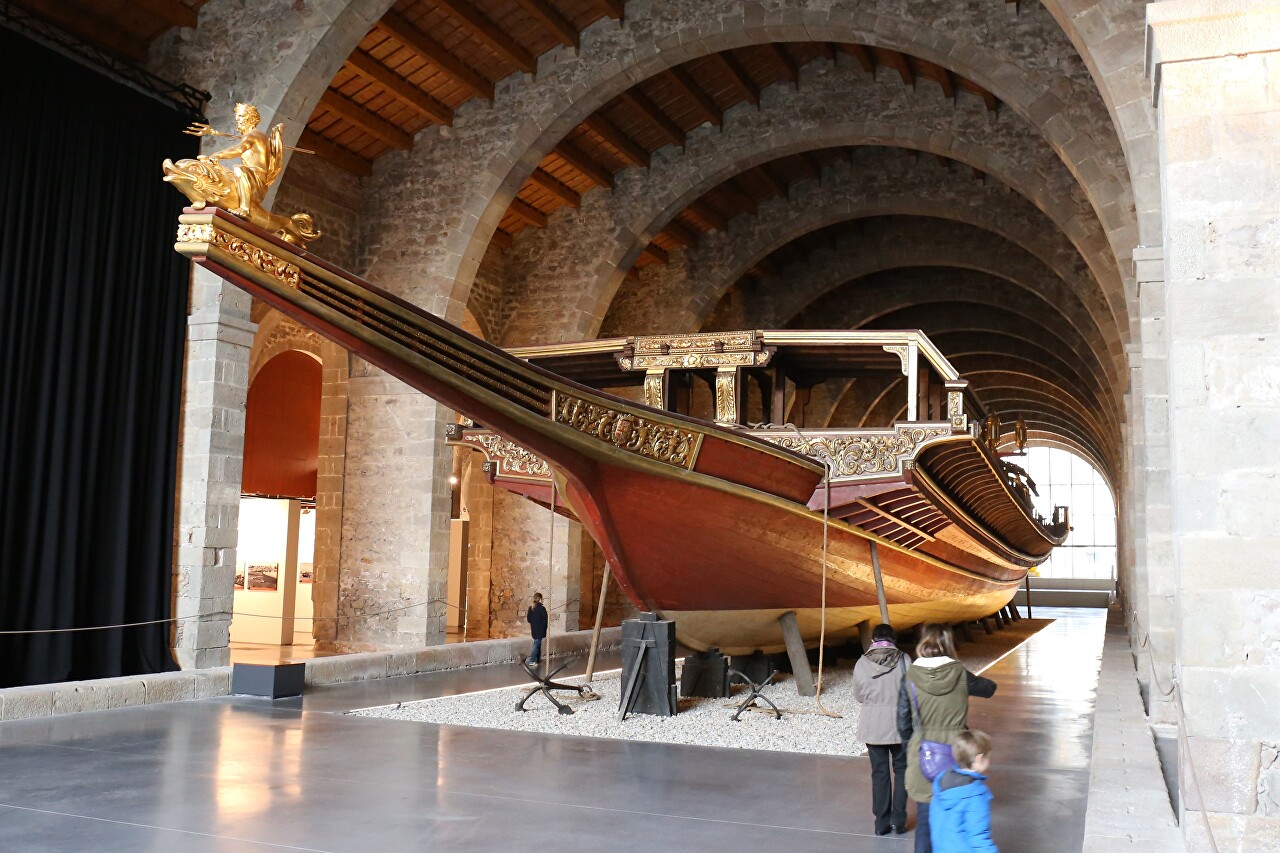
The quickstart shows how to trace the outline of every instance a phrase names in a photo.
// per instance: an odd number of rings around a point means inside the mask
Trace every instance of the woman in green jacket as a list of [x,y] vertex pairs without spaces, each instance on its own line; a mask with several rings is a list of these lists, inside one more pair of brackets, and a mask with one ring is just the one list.
[[908,669],[898,703],[898,727],[905,741],[908,737],[906,786],[908,794],[918,804],[914,853],[931,853],[928,810],[932,795],[932,781],[925,778],[920,768],[919,747],[922,739],[950,745],[958,733],[967,729],[968,700],[970,695],[988,698],[995,694],[996,684],[992,681],[969,673],[957,659],[952,631],[947,625],[930,624],[923,626],[916,649],[917,659]]

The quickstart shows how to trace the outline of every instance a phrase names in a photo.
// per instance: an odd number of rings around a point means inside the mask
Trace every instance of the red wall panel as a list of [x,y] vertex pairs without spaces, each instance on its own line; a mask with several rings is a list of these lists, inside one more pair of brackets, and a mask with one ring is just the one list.
[[295,350],[275,356],[261,368],[251,384],[247,400],[243,485],[243,493],[313,499],[316,491],[322,376],[322,366],[310,355]]

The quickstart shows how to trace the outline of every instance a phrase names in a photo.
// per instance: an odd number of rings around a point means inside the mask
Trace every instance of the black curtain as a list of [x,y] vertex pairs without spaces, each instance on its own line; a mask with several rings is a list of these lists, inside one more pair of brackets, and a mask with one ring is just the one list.
[[[179,132],[189,121],[176,110],[4,28],[0,30],[0,171],[0,631],[98,626],[166,619],[171,615],[173,524],[188,265],[171,247],[184,198],[161,180],[161,160],[195,155],[197,140]],[[86,632],[0,636],[0,687],[154,672],[175,668],[170,654],[170,624]]]

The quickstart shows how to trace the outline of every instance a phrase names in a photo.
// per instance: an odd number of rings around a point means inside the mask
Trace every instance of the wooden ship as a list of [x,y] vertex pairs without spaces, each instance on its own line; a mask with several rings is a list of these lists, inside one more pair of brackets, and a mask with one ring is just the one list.
[[[692,648],[738,653],[784,649],[780,617],[792,611],[805,644],[817,644],[824,623],[828,642],[857,635],[861,623],[881,620],[881,600],[895,626],[969,620],[990,615],[1009,602],[1030,568],[1045,560],[1070,529],[1061,507],[1049,522],[1036,515],[1023,482],[1003,464],[982,426],[986,413],[963,379],[920,331],[757,331],[621,338],[503,351],[220,208],[190,209],[180,217],[178,251],[466,417],[449,438],[484,452],[493,482],[579,520],[599,545],[619,585],[638,607],[675,620],[679,639]],[[901,397],[899,410],[881,426],[809,428],[794,424],[806,394],[820,384],[874,381]]]

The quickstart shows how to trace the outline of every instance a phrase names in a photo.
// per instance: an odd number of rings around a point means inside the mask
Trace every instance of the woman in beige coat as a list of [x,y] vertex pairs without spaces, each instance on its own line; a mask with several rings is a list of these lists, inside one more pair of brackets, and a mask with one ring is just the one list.
[[907,669],[911,662],[910,657],[897,648],[895,632],[891,626],[881,623],[872,632],[872,645],[858,660],[854,668],[855,694],[861,705],[858,726],[858,739],[866,744],[871,765],[872,805],[876,835],[886,835],[890,832],[905,833],[907,820],[905,778],[907,762],[905,746],[898,731],[896,718],[900,688]]

